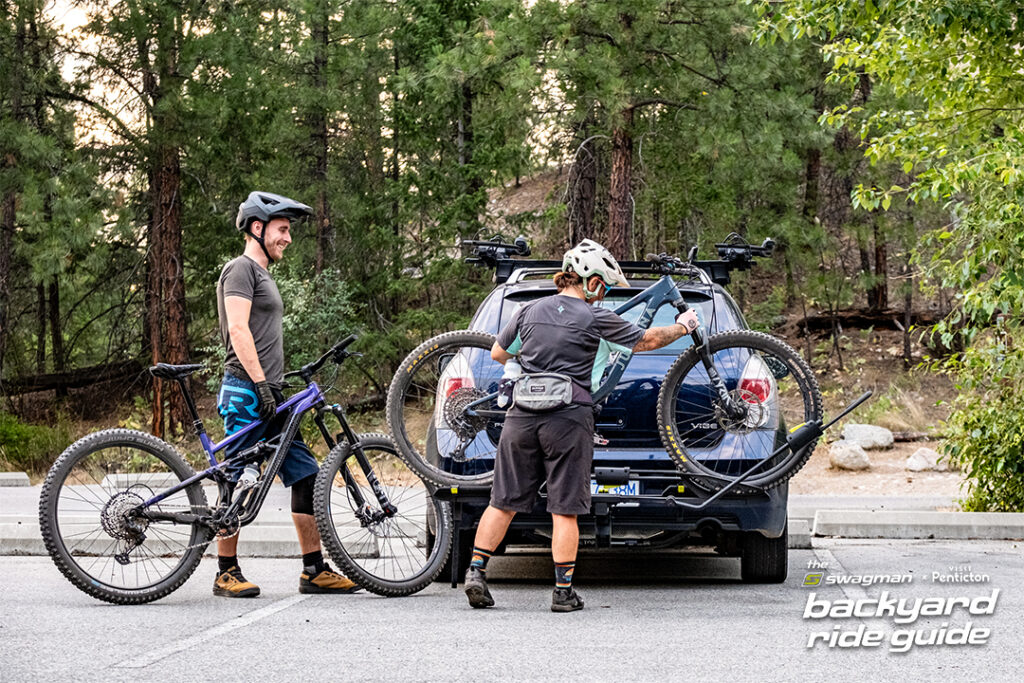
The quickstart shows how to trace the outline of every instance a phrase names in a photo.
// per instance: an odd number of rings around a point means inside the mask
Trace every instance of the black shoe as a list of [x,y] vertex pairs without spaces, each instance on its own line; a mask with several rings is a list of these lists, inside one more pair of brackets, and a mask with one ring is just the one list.
[[494,605],[494,601],[488,589],[486,581],[486,573],[477,568],[472,566],[467,569],[465,576],[465,592],[468,598],[470,605],[474,608],[486,608]]
[[571,588],[557,588],[553,590],[551,609],[552,612],[570,612],[583,609],[584,603],[580,596]]

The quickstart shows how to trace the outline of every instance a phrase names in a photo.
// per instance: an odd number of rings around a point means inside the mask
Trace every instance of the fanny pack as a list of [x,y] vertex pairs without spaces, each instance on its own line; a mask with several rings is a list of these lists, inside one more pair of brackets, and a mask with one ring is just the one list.
[[523,375],[516,379],[512,394],[513,404],[524,411],[541,413],[556,410],[573,404],[573,383],[570,377],[557,373],[534,373]]

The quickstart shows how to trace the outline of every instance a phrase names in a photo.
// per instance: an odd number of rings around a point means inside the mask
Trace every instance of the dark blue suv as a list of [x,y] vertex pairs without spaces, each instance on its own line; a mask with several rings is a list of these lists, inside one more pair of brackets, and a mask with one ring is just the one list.
[[[596,418],[597,431],[608,443],[595,446],[592,513],[579,517],[581,547],[672,548],[695,545],[712,545],[722,554],[740,557],[742,579],[752,582],[781,582],[787,574],[787,485],[742,495],[725,496],[698,511],[675,505],[673,499],[695,502],[701,494],[680,477],[659,438],[656,418],[658,394],[662,380],[673,360],[692,343],[687,335],[666,348],[636,354]],[[479,306],[469,328],[496,335],[518,307],[537,298],[556,293],[551,276],[560,269],[556,262],[503,259],[498,263],[486,260],[481,264],[496,267],[496,287]],[[703,262],[720,267],[709,268],[713,282],[680,283],[681,293],[711,333],[747,327],[740,309],[721,284],[729,282],[729,270],[718,262]],[[540,499],[532,513],[516,515],[503,545],[550,545],[550,517]],[[475,524],[487,503],[469,498],[455,503],[456,522],[461,529],[454,552],[457,559],[453,580],[468,564]],[[630,286],[614,288],[600,305],[615,308],[650,285],[653,276],[649,263],[621,263]],[[667,304],[658,311],[651,326],[670,325],[677,311]],[[624,468],[646,475],[639,480],[621,478]]]

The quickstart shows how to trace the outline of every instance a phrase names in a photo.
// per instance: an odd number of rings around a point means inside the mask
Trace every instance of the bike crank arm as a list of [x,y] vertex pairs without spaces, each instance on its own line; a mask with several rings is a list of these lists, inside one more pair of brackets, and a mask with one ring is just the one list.
[[779,447],[768,457],[763,459],[738,478],[732,481],[709,498],[697,504],[686,503],[678,500],[673,501],[676,505],[692,509],[702,509],[742,483],[755,473],[765,464],[777,456],[788,450],[796,452],[805,447],[824,434],[825,430],[830,428],[873,395],[871,391],[867,391],[841,411],[839,415],[824,425],[819,421],[812,421],[799,425],[791,430],[787,438],[787,443]]

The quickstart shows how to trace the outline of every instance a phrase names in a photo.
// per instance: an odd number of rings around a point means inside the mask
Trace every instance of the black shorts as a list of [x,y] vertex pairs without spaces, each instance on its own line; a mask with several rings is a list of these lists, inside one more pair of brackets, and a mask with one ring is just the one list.
[[593,457],[594,414],[590,405],[576,405],[549,413],[533,414],[514,412],[506,416],[498,446],[490,504],[499,509],[526,513],[532,511],[540,485],[547,480],[547,511],[554,514],[579,515],[589,512],[591,503],[591,469]]

